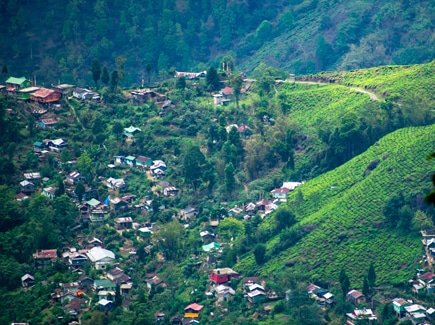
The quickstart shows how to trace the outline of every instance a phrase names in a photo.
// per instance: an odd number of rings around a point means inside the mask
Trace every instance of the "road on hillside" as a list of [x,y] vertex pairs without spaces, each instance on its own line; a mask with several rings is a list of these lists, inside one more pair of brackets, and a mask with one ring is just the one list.
[[[358,92],[361,93],[369,95],[369,96],[372,100],[379,101],[380,101],[380,98],[374,93],[361,88],[348,86],[342,85],[343,86]],[[298,81],[280,80],[276,80],[277,83],[292,83],[303,84],[322,85],[333,85],[330,83],[326,83],[310,81]],[[249,81],[253,81],[255,80],[251,80]]]

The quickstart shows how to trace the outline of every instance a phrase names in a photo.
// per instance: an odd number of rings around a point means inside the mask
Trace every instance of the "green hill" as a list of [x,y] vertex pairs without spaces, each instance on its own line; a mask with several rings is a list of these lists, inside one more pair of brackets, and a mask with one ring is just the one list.
[[[420,193],[426,193],[430,187],[430,176],[435,170],[433,163],[425,160],[426,156],[435,150],[433,139],[435,125],[425,127],[401,129],[383,138],[365,152],[340,167],[307,182],[289,196],[288,204],[296,213],[299,226],[309,228],[310,232],[294,246],[271,258],[259,271],[262,275],[277,274],[290,266],[287,271],[296,274],[307,274],[311,277],[333,282],[337,281],[340,270],[344,267],[357,287],[362,285],[362,277],[373,260],[380,283],[402,283],[412,277],[422,253],[421,240],[417,231],[409,233],[388,229],[382,210],[387,200],[392,196],[401,192],[406,196],[414,196]],[[255,269],[255,262],[253,256],[246,256],[237,265],[237,270],[246,271]],[[365,176],[365,172],[370,163],[379,158],[378,166]],[[275,237],[267,245],[269,252],[279,240]],[[271,227],[271,220],[267,219],[261,226],[265,228]],[[302,192],[303,200],[298,192]]]

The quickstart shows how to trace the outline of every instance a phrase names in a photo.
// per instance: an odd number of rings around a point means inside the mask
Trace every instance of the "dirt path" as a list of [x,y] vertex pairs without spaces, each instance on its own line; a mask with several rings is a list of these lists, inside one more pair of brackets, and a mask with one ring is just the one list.
[[66,102],[68,106],[72,112],[74,116],[77,121],[81,126],[84,131],[85,129],[85,128],[82,123],[77,114],[73,105],[69,103],[68,99]]
[[[380,101],[380,98],[374,93],[361,88],[355,87],[346,86],[342,85],[343,86],[358,92],[361,93],[369,95],[369,96],[372,100],[379,101]],[[300,84],[311,84],[316,85],[314,84],[321,85],[331,85],[331,83],[314,82],[310,81],[282,81],[285,82],[290,83],[292,82]]]

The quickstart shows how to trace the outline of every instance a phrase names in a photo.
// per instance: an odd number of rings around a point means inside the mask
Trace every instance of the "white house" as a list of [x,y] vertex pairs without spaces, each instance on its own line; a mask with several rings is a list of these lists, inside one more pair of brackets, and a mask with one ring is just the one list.
[[286,188],[290,190],[291,191],[292,191],[297,187],[303,184],[303,182],[283,182],[282,188]]
[[115,261],[115,255],[112,251],[104,249],[100,247],[95,247],[93,248],[87,252],[87,255],[89,259],[94,265],[95,269],[99,270],[101,269],[105,269],[107,264],[113,264]]

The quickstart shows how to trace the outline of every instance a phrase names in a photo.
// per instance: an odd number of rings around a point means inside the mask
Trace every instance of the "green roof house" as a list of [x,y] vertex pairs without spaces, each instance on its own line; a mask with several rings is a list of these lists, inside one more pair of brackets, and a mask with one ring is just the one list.
[[10,77],[6,80],[5,84],[6,82],[7,91],[10,92],[15,92],[23,88],[29,87],[31,86],[31,82],[24,77],[18,78],[14,77]]
[[141,131],[141,129],[133,126],[131,126],[127,128],[124,128],[124,133],[122,134],[128,138],[133,138],[135,134]]

